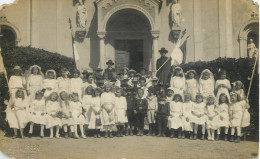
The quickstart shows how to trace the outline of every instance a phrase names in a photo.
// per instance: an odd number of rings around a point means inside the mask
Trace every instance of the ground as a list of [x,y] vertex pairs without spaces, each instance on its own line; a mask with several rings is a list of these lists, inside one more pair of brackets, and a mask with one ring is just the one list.
[[91,137],[84,139],[67,139],[63,138],[57,139],[56,138],[50,139],[46,137],[42,139],[38,137],[19,139],[13,139],[8,137],[4,137],[3,133],[1,133],[0,140],[0,150],[4,153],[12,157],[19,159],[36,159],[47,158],[76,159],[80,158],[89,159],[168,159],[172,158],[179,159],[177,158],[186,159],[195,159],[199,158],[206,159],[210,158],[212,159],[219,158],[226,159],[224,158],[233,159],[252,159],[257,157],[259,146],[259,142],[249,141],[238,143],[233,143],[222,141],[207,141],[183,139],[178,139],[162,138],[146,136],[141,137],[135,136],[130,136],[119,138],[115,137],[111,139],[100,138],[98,139]]

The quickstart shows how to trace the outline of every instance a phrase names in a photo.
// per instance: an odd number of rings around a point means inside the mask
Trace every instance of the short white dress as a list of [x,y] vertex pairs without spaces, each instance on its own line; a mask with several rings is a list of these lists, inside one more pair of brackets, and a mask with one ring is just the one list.
[[182,97],[183,99],[183,94],[186,89],[185,79],[186,78],[182,77],[175,76],[171,78],[170,83],[170,87],[172,87],[174,91],[174,94],[180,94]]
[[91,129],[100,129],[101,127],[101,125],[96,125],[96,121],[97,119],[101,119],[101,115],[97,113],[101,110],[101,104],[100,97],[93,97],[92,99],[92,103],[90,109],[89,125],[88,128]]
[[199,117],[193,114],[192,120],[192,124],[193,123],[200,125],[205,125],[206,120],[207,116],[205,114],[205,110],[206,104],[203,102],[199,103],[193,103],[192,112],[199,115],[203,115],[200,117]]
[[206,99],[209,95],[215,96],[214,94],[214,90],[215,86],[213,85],[215,85],[213,81],[210,79],[205,80],[201,79],[199,84],[200,88],[200,92],[203,96],[204,98],[204,102],[206,102],[205,98]]
[[116,124],[120,124],[127,123],[128,121],[126,113],[127,107],[127,105],[126,98],[122,96],[120,97],[115,97],[115,120]]
[[[207,105],[206,108],[207,115],[206,122],[206,127],[207,129],[211,129],[215,130],[219,128],[219,111],[218,107],[214,104],[210,105]],[[213,117],[213,118],[214,119],[210,120],[210,117]],[[213,116],[215,116],[214,118]]]
[[[110,92],[104,92],[103,94],[102,92],[101,99],[101,106],[103,106],[102,111],[101,117],[102,125],[104,126],[111,125],[115,124],[115,113],[114,115],[115,109],[114,110],[115,101],[115,97],[114,93]],[[108,109],[111,111],[109,113],[105,110]]]
[[220,118],[219,123],[219,127],[228,127],[230,126],[229,113],[229,108],[227,104],[226,103],[222,103],[218,105],[219,109],[219,114]]
[[46,106],[46,127],[47,129],[51,128],[55,126],[62,126],[62,123],[60,118],[56,117],[57,114],[60,110],[61,112],[60,103],[57,101],[47,101]]
[[85,123],[85,118],[82,114],[82,103],[78,101],[76,102],[71,101],[69,102],[70,106],[70,111],[72,115],[74,125],[84,125]]
[[30,116],[30,121],[36,124],[46,125],[46,119],[45,115],[46,117],[45,104],[45,100],[43,98],[40,100],[33,100],[30,106],[29,113],[30,113],[29,118]]
[[82,94],[83,82],[81,78],[71,78],[70,81],[70,93],[78,93],[79,98],[81,101],[82,97]]
[[192,99],[192,101],[195,101],[196,97],[195,99],[197,93],[199,92],[199,85],[197,80],[193,78],[194,79],[186,79],[186,93],[189,93],[191,95]]
[[[193,117],[192,113],[191,113],[193,105],[193,102],[191,101],[187,102],[184,102],[183,105],[183,118],[182,116],[183,130],[186,131],[193,131],[192,125]],[[188,117],[188,122],[187,120]]]
[[246,108],[244,112],[244,117],[243,115],[243,111],[246,105],[245,99],[241,101],[234,103],[233,102],[230,106],[230,110],[232,115],[231,116],[231,127],[246,127],[250,125],[250,115]]
[[183,110],[182,105],[184,103],[180,102],[171,101],[170,103],[169,101],[170,107],[170,116],[168,118],[168,125],[169,129],[177,129],[181,127],[183,127],[182,118],[183,113],[182,112],[182,108]]
[[[25,99],[19,98],[14,98],[12,101],[12,105],[13,103],[14,107],[12,110],[10,105],[9,104],[6,110],[6,117],[9,124],[10,128],[14,128],[19,129],[19,127],[21,128],[25,128],[25,127],[29,121],[29,116],[28,118],[29,112],[28,114],[29,104],[29,99],[26,97]],[[19,119],[19,124],[18,122]],[[18,117],[18,121],[17,119]]]
[[43,76],[41,75],[34,75],[32,74],[28,77],[27,82],[27,88],[25,88],[29,91],[30,95],[30,99],[31,101],[35,99],[35,93],[38,91],[43,89]]
[[83,105],[85,120],[85,124],[86,124],[88,125],[90,121],[91,109],[91,105],[93,105],[93,99],[92,95],[84,95],[83,98],[82,103],[83,101]]
[[[43,82],[43,88],[46,89],[44,93],[44,97],[49,97],[50,94],[54,91],[58,91],[58,83],[56,79],[44,79]],[[48,88],[51,88],[51,90],[48,90]]]
[[68,93],[70,92],[70,79],[68,78],[59,77],[57,78],[58,86],[58,91],[60,92],[64,91]]
[[72,117],[70,113],[70,109],[69,102],[67,101],[63,101],[61,99],[61,111],[65,116],[66,114],[66,118],[62,118],[61,121],[62,121],[62,125],[67,125],[69,126],[74,125],[74,122]]

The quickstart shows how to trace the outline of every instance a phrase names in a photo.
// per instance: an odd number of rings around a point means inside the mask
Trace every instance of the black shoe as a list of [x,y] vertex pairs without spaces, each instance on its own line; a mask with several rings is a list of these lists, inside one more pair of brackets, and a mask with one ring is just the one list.
[[225,133],[224,141],[228,141],[228,138],[226,134]]
[[33,135],[29,133],[28,136],[30,138],[32,138]]
[[234,137],[235,136],[231,135],[230,142],[234,142]]
[[240,136],[237,136],[236,141],[235,139],[235,143],[240,143]]

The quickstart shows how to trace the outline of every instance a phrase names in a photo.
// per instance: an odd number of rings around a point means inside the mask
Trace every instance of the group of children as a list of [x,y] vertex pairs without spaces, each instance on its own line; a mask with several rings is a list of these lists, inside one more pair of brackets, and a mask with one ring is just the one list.
[[71,74],[65,69],[61,69],[61,76],[57,78],[55,70],[48,70],[44,76],[39,66],[35,65],[30,67],[28,76],[24,77],[19,66],[14,66],[14,73],[9,80],[10,98],[7,110],[7,119],[10,127],[14,129],[14,138],[17,138],[17,130],[20,129],[21,138],[24,138],[23,131],[27,124],[30,124],[29,135],[33,134],[33,130],[34,124],[39,124],[41,129],[40,136],[44,138],[44,128],[50,129],[50,138],[54,138],[54,129],[56,138],[60,138],[60,131],[61,127],[65,133],[65,138],[71,137],[76,138],[86,138],[86,133],[89,129],[94,131],[94,137],[98,138],[102,137],[100,131],[104,131],[104,138],[113,137],[114,132],[119,137],[126,135],[133,135],[135,131],[137,136],[144,136],[144,129],[149,130],[146,135],[164,137],[169,133],[169,137],[173,139],[176,135],[180,139],[185,138],[187,134],[190,139],[197,139],[199,130],[201,130],[201,139],[204,140],[207,131],[207,140],[219,140],[222,128],[224,131],[224,140],[227,141],[229,128],[231,128],[230,141],[240,142],[241,128],[250,126],[250,114],[248,113],[249,105],[243,90],[243,84],[239,81],[234,82],[232,89],[225,70],[219,70],[219,79],[215,82],[214,77],[210,70],[205,69],[198,80],[196,70],[189,70],[184,74],[180,67],[175,67],[170,82],[170,87],[166,88],[162,86],[157,85],[157,78],[152,76],[152,72],[147,71],[142,67],[139,74],[125,67],[118,75],[113,67],[113,63],[111,60],[107,62],[108,67],[102,75],[102,69],[98,69],[95,73],[84,73],[81,75],[80,71],[76,70]]

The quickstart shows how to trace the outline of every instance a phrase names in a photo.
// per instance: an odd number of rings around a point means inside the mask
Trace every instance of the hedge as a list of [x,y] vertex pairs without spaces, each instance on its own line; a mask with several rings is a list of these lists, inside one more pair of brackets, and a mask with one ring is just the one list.
[[[68,68],[70,70],[74,69],[75,65],[72,59],[61,55],[56,53],[52,53],[44,50],[28,47],[16,47],[16,48],[4,50],[2,52],[4,63],[7,69],[8,74],[10,75],[12,68],[16,65],[21,66],[23,70],[28,69],[31,65],[36,64],[42,67],[42,71],[44,72],[49,69],[53,69],[59,72],[62,67]],[[255,60],[247,58],[241,58],[237,59],[233,58],[219,58],[212,61],[200,61],[183,64],[181,66],[185,72],[191,69],[196,70],[199,77],[201,72],[205,69],[210,69],[213,73],[216,79],[218,79],[218,72],[219,68],[224,68],[227,72],[228,78],[231,83],[235,81],[240,80],[244,83],[245,87],[245,92],[247,92],[249,84],[253,66]],[[251,116],[251,122],[254,129],[258,131],[259,116],[258,111],[259,113],[259,78],[258,73],[256,70],[254,77],[250,93],[249,100],[251,106],[250,110]],[[4,99],[8,99],[7,93],[7,89],[6,84],[4,80],[0,80],[0,89],[1,97],[0,102],[1,110],[1,117],[6,105],[2,104]],[[5,125],[2,117],[0,118],[0,123],[3,128]],[[2,79],[3,76],[0,77]]]

